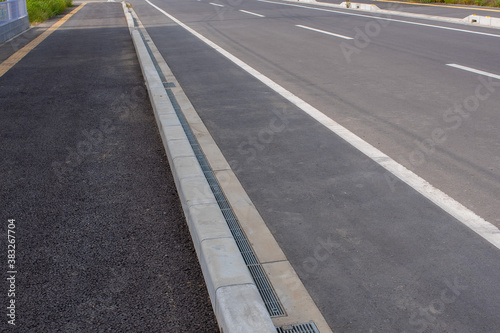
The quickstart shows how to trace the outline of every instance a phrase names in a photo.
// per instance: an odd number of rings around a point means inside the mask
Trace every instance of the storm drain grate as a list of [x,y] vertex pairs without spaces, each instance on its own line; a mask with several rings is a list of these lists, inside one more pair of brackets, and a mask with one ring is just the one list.
[[314,322],[309,323],[302,324],[288,325],[276,328],[278,333],[320,333]]
[[256,284],[258,290],[271,317],[286,315],[262,267],[258,261],[245,236],[218,182],[206,159],[179,106],[171,89],[166,89],[168,95],[172,103],[197,159],[219,206],[239,249],[246,264]]
[[[147,43],[145,43],[148,52],[164,85],[165,89],[188,139],[205,176],[213,193],[232,234],[247,266],[256,284],[258,290],[271,317],[281,316],[285,316],[286,314],[265,273],[249,244],[227,200],[196,139],[187,122],[175,97],[170,87],[176,87],[171,83],[167,82]],[[145,40],[144,36],[139,29],[142,38]]]

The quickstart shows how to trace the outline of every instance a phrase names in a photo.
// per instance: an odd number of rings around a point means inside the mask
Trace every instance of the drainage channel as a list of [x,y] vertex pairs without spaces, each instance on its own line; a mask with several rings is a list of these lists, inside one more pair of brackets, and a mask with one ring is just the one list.
[[[278,317],[287,315],[268,279],[261,265],[255,255],[249,243],[240,226],[238,221],[223,192],[210,166],[177,101],[174,94],[170,88],[175,87],[175,83],[167,81],[154,56],[141,29],[137,29],[145,43],[146,48],[163,83],[164,87],[188,139],[198,161],[227,223],[245,263],[249,270],[258,290],[271,317]],[[276,328],[277,333],[320,333],[313,321],[308,323],[281,326]],[[134,25],[138,28],[138,23],[134,16]]]
[[[271,317],[286,316],[286,314],[266,275],[261,265],[258,261],[240,226],[238,221],[223,192],[190,127],[171,89],[173,82],[167,82],[148,45],[147,40],[139,29],[142,38],[145,42],[146,47],[151,58],[163,83],[165,89],[194,152],[225,219],[247,266],[256,284],[258,290]],[[134,17],[134,25],[138,24]]]
[[184,129],[198,161],[207,180],[219,206],[239,249],[248,268],[256,284],[257,288],[263,299],[267,309],[271,317],[282,316],[286,314],[269,282],[267,277],[249,244],[240,226],[236,217],[225,196],[198,143],[178,105],[174,95],[170,88],[165,90],[171,100],[175,110]]
[[316,326],[313,322],[308,323],[292,325],[288,325],[280,327],[277,328],[277,333],[320,333]]

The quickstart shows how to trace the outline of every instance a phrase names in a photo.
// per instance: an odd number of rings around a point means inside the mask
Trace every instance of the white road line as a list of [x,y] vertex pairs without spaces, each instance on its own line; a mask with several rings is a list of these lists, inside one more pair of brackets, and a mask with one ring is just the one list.
[[337,34],[322,30],[313,28],[311,27],[300,25],[295,25],[298,27],[309,30],[318,32],[329,35],[341,38],[350,40],[353,39],[353,38]]
[[148,0],[146,2],[221,54],[295,105],[311,116],[313,118],[356,148],[383,167],[395,176],[407,184],[482,237],[500,250],[500,230],[492,224],[488,222],[443,192],[438,189],[379,150],[330,118],[323,113],[253,68],[244,62],[205,37],[191,28]]
[[259,14],[248,11],[242,10],[238,10],[241,12],[249,14],[260,17],[266,17],[263,15]]
[[472,68],[456,64],[447,64],[447,66],[448,66],[460,69],[478,74],[486,76],[500,80],[500,75],[495,74]]
[[394,19],[387,18],[383,17],[359,14],[319,8],[300,5],[291,4],[287,4],[278,2],[263,0],[255,0],[257,1],[266,3],[277,4],[285,6],[289,6],[303,8],[320,11],[329,12],[345,15],[364,17],[377,20],[381,20],[402,23],[421,26],[441,29],[462,32],[481,35],[493,37],[500,38],[500,35],[480,32],[462,29],[434,25],[414,22]]
[[224,7],[224,5],[213,3],[208,3],[211,5],[220,7]]

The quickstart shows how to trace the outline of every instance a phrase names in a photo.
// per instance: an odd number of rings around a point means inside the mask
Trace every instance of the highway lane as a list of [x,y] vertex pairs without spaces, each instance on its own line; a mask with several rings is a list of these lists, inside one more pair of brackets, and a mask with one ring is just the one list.
[[[403,184],[390,191],[382,169],[314,121],[143,2],[137,1],[132,4],[228,160],[232,161],[236,173],[330,324],[336,331],[420,331],[424,326],[439,331],[494,331],[498,326],[498,251]],[[446,65],[451,61],[495,72],[496,43],[487,42],[495,37],[394,22],[387,26],[348,64],[340,46],[349,40],[301,28],[297,24],[352,37],[356,27],[364,28],[371,18],[308,10],[296,7],[246,1],[232,9],[199,2],[156,1],[162,7],[187,24],[404,164],[421,142],[431,137],[434,129],[458,124],[444,121],[444,112],[474,93],[480,83],[478,76]],[[497,96],[491,93],[474,114],[461,120],[460,126],[447,132],[448,138],[418,165],[407,165],[435,185],[484,216],[496,218],[498,193]],[[278,113],[284,116],[286,128],[267,138],[259,138],[260,131],[268,127]],[[320,260],[314,256],[317,244],[328,244],[330,254]],[[481,62],[473,55],[482,54]],[[259,17],[239,10],[266,16]]]
[[[346,15],[253,1],[243,2],[234,9],[216,7],[207,2],[176,2],[172,9],[180,19],[235,55],[362,137],[487,220],[499,226],[497,199],[500,195],[498,165],[500,153],[498,131],[498,94],[493,93],[481,102],[475,115],[460,120],[454,115],[449,114],[456,104],[463,104],[469,96],[473,95],[480,84],[478,75],[447,67],[446,64],[454,63],[498,74],[500,70],[496,61],[500,46],[495,37],[389,21],[375,21],[367,17]],[[426,154],[420,145],[432,136],[432,131],[440,128],[447,129],[447,139],[441,144],[429,148],[430,154]],[[357,39],[350,41],[295,27],[298,24]],[[367,41],[360,37],[365,30],[376,32]],[[474,31],[500,35],[493,29],[469,29]],[[238,8],[266,16],[262,18],[240,12]],[[440,25],[464,30],[464,25]],[[416,22],[422,21],[401,18],[405,21]]]

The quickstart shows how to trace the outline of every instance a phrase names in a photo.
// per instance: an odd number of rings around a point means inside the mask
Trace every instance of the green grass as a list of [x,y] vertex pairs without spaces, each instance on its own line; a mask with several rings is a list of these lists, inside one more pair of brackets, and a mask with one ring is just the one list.
[[500,7],[500,0],[409,0],[409,2],[432,3],[438,3],[455,4],[468,5],[485,6],[496,7]]
[[27,9],[30,23],[39,23],[44,21],[51,17],[61,13],[68,7],[72,6],[72,0],[27,0]]

